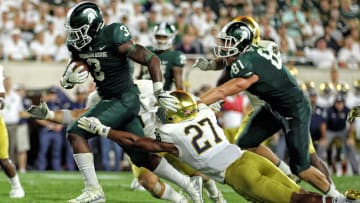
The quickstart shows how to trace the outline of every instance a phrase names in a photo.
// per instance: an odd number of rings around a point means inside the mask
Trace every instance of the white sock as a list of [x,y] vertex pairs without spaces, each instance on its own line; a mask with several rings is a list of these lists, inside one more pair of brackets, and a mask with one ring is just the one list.
[[165,158],[161,158],[161,160],[159,164],[155,170],[153,172],[157,175],[170,181],[176,184],[182,188],[186,188],[187,186],[190,182],[190,177],[184,175],[178,171],[171,165],[169,164]]
[[94,161],[93,154],[91,153],[80,153],[78,154],[74,154],[73,156],[76,163],[84,179],[85,183],[85,187],[100,187],[96,174],[94,165]]
[[292,173],[289,166],[284,162],[281,160],[280,161],[280,162],[278,166],[278,167],[281,171],[285,173],[285,175],[291,175]]
[[160,199],[168,200],[174,202],[179,202],[182,197],[182,195],[181,195],[176,191],[169,185],[165,183],[164,182],[165,189],[162,196],[161,195]]
[[329,189],[326,193],[325,195],[331,197],[343,197],[343,196],[336,188],[333,184],[330,184],[330,188]]
[[208,181],[204,182],[204,185],[203,185],[209,193],[209,194],[211,197],[215,197],[218,196],[219,191],[218,190],[218,189],[214,180],[210,179]]
[[17,188],[21,187],[20,181],[18,176],[16,173],[15,176],[11,178],[9,178],[9,182],[10,182],[12,188]]

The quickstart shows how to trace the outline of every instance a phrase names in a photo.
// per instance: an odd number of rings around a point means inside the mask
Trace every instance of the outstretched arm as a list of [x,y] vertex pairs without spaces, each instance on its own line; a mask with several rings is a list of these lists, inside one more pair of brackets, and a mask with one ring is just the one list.
[[102,124],[97,118],[93,117],[81,117],[78,122],[78,127],[79,127],[91,133],[100,135],[101,136],[106,137],[114,141],[123,146],[134,148],[145,151],[152,152],[168,152],[178,156],[178,150],[174,144],[161,142],[145,137],[141,137],[131,133],[123,131],[111,129],[111,128]]
[[215,88],[211,89],[202,95],[200,97],[201,101],[199,101],[208,105],[220,100],[223,100],[226,96],[230,96],[238,93],[245,90],[258,80],[260,78],[256,75],[252,75],[251,77],[247,78],[235,78],[228,81],[223,84],[222,85]]

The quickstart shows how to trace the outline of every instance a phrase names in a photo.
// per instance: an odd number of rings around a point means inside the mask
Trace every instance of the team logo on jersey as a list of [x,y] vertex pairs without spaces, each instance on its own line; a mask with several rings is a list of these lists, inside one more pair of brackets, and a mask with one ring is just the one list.
[[93,22],[98,16],[95,10],[91,8],[88,8],[84,10],[84,13],[87,14],[89,24],[92,24]]

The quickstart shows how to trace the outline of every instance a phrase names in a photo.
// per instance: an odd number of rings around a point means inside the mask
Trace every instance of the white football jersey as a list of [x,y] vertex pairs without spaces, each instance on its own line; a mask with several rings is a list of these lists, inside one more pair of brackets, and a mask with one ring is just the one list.
[[178,149],[180,159],[199,171],[220,182],[224,182],[225,172],[226,168],[241,156],[243,152],[238,146],[229,143],[221,128],[217,124],[216,117],[212,110],[203,104],[200,104],[198,115],[193,119],[179,123],[169,124],[165,124],[159,127],[158,131],[158,135],[162,142],[173,143]]

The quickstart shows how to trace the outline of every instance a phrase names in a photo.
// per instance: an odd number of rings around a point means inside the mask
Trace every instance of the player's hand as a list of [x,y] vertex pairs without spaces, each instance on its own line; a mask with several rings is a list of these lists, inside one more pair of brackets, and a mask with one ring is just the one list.
[[360,106],[354,106],[348,114],[347,117],[347,121],[351,123],[353,122],[356,117],[360,117]]
[[98,134],[98,135],[106,137],[108,134],[110,130],[110,127],[103,125],[100,121],[100,120],[95,117],[81,117],[78,121],[78,127],[79,127],[93,134]]
[[201,70],[205,71],[210,70],[210,65],[209,67],[210,63],[209,60],[205,59],[207,58],[201,57],[197,59],[196,60],[192,66],[194,68],[199,68]]
[[209,105],[209,108],[215,113],[220,112],[222,107],[222,105],[224,101],[223,100],[219,100],[221,101],[218,101]]
[[71,89],[75,84],[79,84],[83,83],[87,80],[88,74],[88,72],[86,71],[82,71],[82,69],[81,67],[77,67],[73,72],[71,68],[67,69],[70,71],[65,72],[65,73],[61,79],[60,82],[61,86],[67,89]]
[[50,119],[54,117],[54,112],[50,110],[49,109],[46,103],[46,102],[41,99],[39,105],[31,105],[27,110],[31,118],[40,119]]
[[177,98],[171,95],[169,91],[161,91],[156,95],[155,95],[157,99],[160,106],[167,110],[173,111],[176,112],[179,108],[179,102]]

